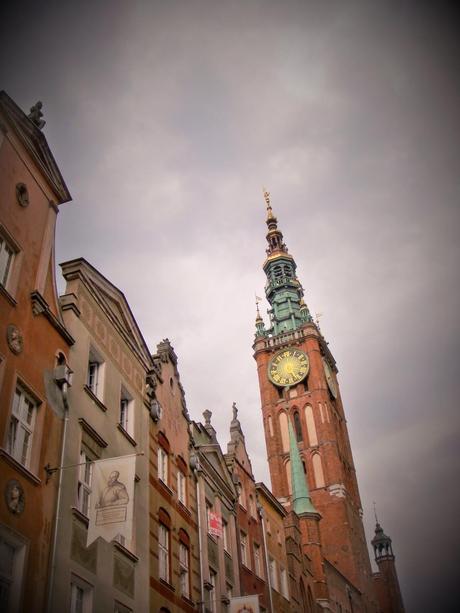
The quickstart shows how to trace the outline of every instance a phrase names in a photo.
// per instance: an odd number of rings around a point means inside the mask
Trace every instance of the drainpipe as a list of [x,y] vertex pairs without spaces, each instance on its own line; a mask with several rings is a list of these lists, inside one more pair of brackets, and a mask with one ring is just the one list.
[[[48,587],[47,608],[47,612],[51,613],[52,609],[52,598],[53,594],[56,564],[57,539],[61,505],[61,496],[62,488],[63,470],[59,469],[59,475],[56,508],[56,513],[53,534],[53,540],[51,557],[50,572]],[[65,381],[60,384],[64,407],[64,422],[62,443],[59,468],[60,468],[64,465],[64,461],[66,445],[66,438],[69,415],[68,392],[69,385],[68,381]]]
[[197,514],[199,549],[200,580],[200,595],[201,601],[199,609],[202,613],[204,613],[205,609],[204,584],[203,575],[202,537],[201,524],[201,511],[200,488],[200,480],[201,468],[198,456],[194,454],[190,459],[190,464],[196,479]]
[[269,593],[270,613],[274,613],[272,594],[271,578],[270,575],[269,558],[265,526],[264,515],[265,515],[263,507],[259,503],[258,507],[258,512],[261,519],[263,539],[264,548],[265,552],[266,572],[268,588]]

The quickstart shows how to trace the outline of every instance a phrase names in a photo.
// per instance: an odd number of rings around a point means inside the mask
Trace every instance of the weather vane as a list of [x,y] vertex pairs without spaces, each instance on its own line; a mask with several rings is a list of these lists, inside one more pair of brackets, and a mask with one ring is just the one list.
[[377,502],[373,501],[374,514],[376,522],[377,523],[378,523],[378,519],[376,509],[376,503]]
[[316,320],[315,321],[315,322],[319,329],[319,322],[320,318],[324,315],[322,314],[324,313],[319,312],[315,313]]
[[257,315],[260,316],[259,305],[262,299],[256,294],[255,295],[255,300],[257,312]]

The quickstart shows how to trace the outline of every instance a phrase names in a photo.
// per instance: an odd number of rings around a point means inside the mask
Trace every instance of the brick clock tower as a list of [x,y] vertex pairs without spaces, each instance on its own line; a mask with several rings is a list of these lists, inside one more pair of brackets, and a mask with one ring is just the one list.
[[[321,553],[321,563],[315,574],[317,603],[326,609],[335,610],[340,598],[331,594],[341,580],[347,598],[356,597],[355,611],[376,611],[377,607],[368,552],[362,520],[362,510],[355,470],[337,376],[337,366],[328,345],[303,300],[303,289],[296,275],[296,263],[286,247],[271,206],[269,193],[264,192],[267,209],[267,256],[263,266],[267,279],[265,291],[270,307],[268,311],[270,322],[266,328],[257,308],[254,356],[257,363],[266,446],[273,493],[288,510],[295,509],[295,480],[294,463],[299,466],[299,456],[312,506],[305,516],[311,524],[316,514]],[[304,550],[308,555],[313,543],[303,542]],[[292,439],[297,443],[297,449],[293,458]],[[310,527],[305,533],[305,541],[312,532]]]

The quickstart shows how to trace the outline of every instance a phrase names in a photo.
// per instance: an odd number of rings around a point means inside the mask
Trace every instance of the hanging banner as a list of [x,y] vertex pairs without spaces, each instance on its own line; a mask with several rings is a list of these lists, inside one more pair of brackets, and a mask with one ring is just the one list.
[[131,542],[132,538],[134,507],[134,484],[136,455],[95,461],[92,465],[91,491],[89,509],[89,522],[87,540],[87,547],[99,536],[109,542],[119,535],[125,538],[127,545]]
[[209,526],[208,531],[211,535],[219,537],[223,536],[222,535],[222,520],[220,515],[216,513],[211,511],[209,514]]
[[259,602],[259,595],[247,595],[249,596],[235,597],[230,598],[230,604],[229,613],[260,613]]

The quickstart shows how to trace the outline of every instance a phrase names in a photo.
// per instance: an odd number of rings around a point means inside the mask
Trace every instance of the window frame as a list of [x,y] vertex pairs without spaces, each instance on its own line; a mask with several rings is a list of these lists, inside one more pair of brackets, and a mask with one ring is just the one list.
[[178,500],[182,505],[187,506],[187,478],[183,471],[178,466],[177,473],[177,494]]
[[240,545],[241,563],[245,565],[247,568],[251,568],[250,567],[248,544],[248,536],[245,532],[241,531],[240,532]]
[[[170,528],[160,521],[158,530],[159,564],[159,579],[164,581],[169,584],[171,575],[170,570],[170,532]],[[164,539],[161,538],[163,534]]]
[[82,603],[81,613],[90,613],[92,610],[94,586],[81,579],[79,576],[72,573],[70,583],[70,602],[69,613],[79,613],[79,609],[75,608],[76,602],[76,596],[77,590],[81,590],[83,596]]
[[134,417],[135,413],[134,406],[134,401],[133,397],[127,389],[122,383],[120,391],[119,416],[119,424],[124,431],[128,433],[132,437],[134,437]]
[[165,449],[161,445],[158,448],[157,460],[158,464],[158,479],[168,487],[169,465],[169,455]]
[[[41,402],[18,378],[15,385],[14,389],[6,434],[6,452],[27,470],[31,470],[35,434],[37,430],[38,414]],[[27,421],[27,417],[23,413],[24,405],[25,401],[29,403],[29,407],[28,416],[32,406],[32,415],[31,422]],[[27,440],[24,442],[24,436],[21,437],[20,429],[27,434]],[[24,456],[24,446],[27,445],[26,450]],[[19,401],[15,401],[19,395]]]
[[260,578],[264,578],[263,571],[263,567],[261,553],[261,548],[259,544],[254,542],[253,546],[254,564],[254,571],[256,575]]
[[91,343],[88,352],[88,358],[86,382],[86,386],[95,397],[102,402],[104,397],[105,364],[105,360],[101,352]]
[[12,549],[11,574],[7,574],[3,569],[0,573],[0,579],[3,583],[8,585],[8,604],[11,611],[17,611],[21,610],[21,605],[24,580],[24,575],[28,546],[25,540],[19,535],[15,534],[5,527],[0,527],[0,543],[3,542]]
[[179,577],[180,593],[182,597],[189,599],[190,597],[190,549],[183,541],[179,541]]
[[93,464],[95,460],[93,456],[83,444],[80,451],[80,460],[77,491],[77,510],[88,518],[90,509],[92,488]]

